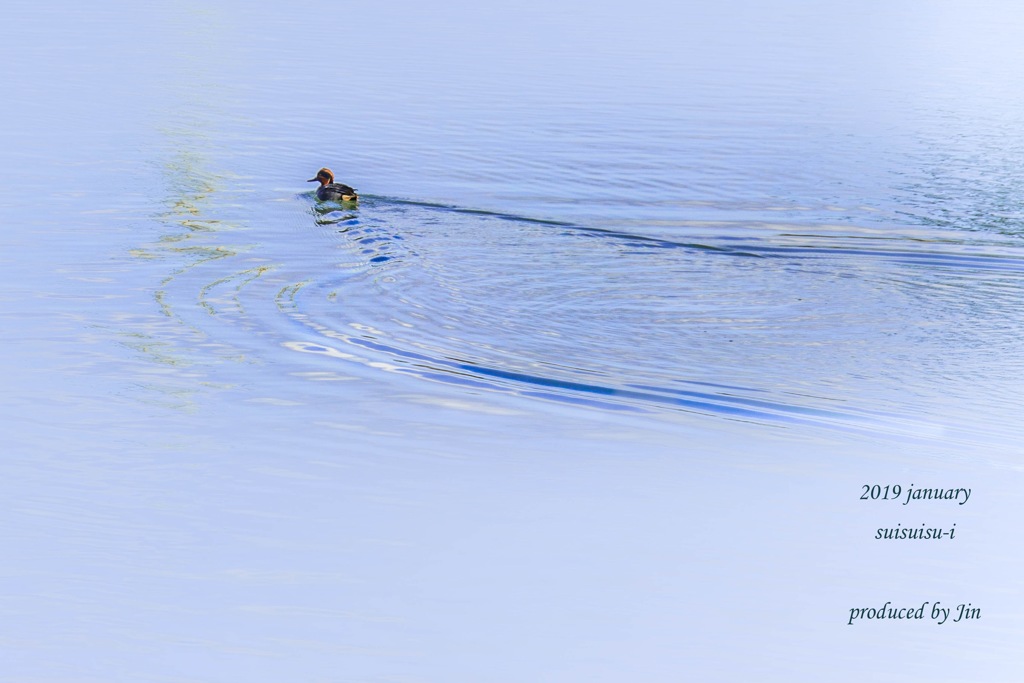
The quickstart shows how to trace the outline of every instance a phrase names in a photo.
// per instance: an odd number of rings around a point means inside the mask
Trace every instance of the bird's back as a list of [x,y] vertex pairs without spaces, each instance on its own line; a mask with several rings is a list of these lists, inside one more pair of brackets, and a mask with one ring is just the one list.
[[317,190],[317,196],[321,199],[332,199],[353,200],[357,199],[357,192],[351,187],[341,183],[331,183],[323,186]]

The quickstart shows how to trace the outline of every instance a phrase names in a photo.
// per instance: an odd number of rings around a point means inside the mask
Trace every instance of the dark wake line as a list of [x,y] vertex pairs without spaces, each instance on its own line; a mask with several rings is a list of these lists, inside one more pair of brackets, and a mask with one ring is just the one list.
[[[649,412],[653,406],[704,414],[717,414],[728,418],[781,424],[826,427],[855,431],[870,431],[885,421],[853,413],[789,405],[763,400],[701,392],[641,386],[622,388],[559,379],[532,374],[499,369],[464,361],[450,361],[429,356],[372,340],[345,335],[309,320],[304,313],[293,318],[304,318],[303,323],[333,339],[376,353],[383,354],[403,365],[391,371],[450,384],[494,391],[507,391],[520,395],[619,411]],[[291,345],[304,352],[327,353],[329,348],[311,342]]]
[[548,226],[633,242],[649,248],[681,248],[724,255],[760,258],[791,258],[805,256],[853,255],[889,259],[899,263],[1024,272],[1024,259],[997,255],[961,255],[930,251],[919,251],[892,249],[875,250],[852,247],[771,246],[743,243],[728,247],[695,242],[689,242],[649,236],[618,230],[588,226],[570,222],[521,216],[504,212],[469,208],[453,205],[372,195],[366,196],[390,204],[413,206],[468,215],[474,215],[514,222]]
[[[833,410],[778,403],[770,400],[718,393],[639,384],[616,387],[501,369],[459,359],[436,358],[371,339],[351,336],[309,320],[307,315],[295,311],[295,317],[332,339],[337,339],[375,354],[382,354],[399,363],[388,370],[441,382],[609,409],[648,412],[655,407],[707,414],[716,414],[733,419],[873,432],[896,425],[912,427],[912,421],[893,414],[855,409],[850,411]],[[1024,260],[997,256],[977,255],[961,256],[931,252],[884,249],[767,246],[745,243],[730,247],[666,239],[560,221],[519,216],[503,212],[467,208],[444,204],[366,195],[365,199],[376,200],[384,204],[409,206],[525,224],[546,226],[562,230],[621,240],[652,248],[679,248],[717,254],[773,259],[849,255],[876,257],[903,263],[998,269],[1024,272]],[[301,343],[302,350],[309,352],[328,351],[314,343]],[[732,391],[753,392],[766,390],[732,387]]]

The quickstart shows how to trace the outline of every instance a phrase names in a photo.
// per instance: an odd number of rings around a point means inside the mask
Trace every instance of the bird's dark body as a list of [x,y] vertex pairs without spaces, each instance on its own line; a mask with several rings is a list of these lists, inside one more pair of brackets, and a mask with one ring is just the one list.
[[316,192],[317,198],[323,201],[351,201],[357,199],[357,194],[355,190],[347,185],[339,183],[332,183],[320,186]]
[[347,202],[359,200],[356,191],[350,186],[340,183],[334,182],[333,172],[326,168],[322,168],[315,177],[307,182],[319,182],[320,186],[316,192],[317,198],[322,201],[343,201]]

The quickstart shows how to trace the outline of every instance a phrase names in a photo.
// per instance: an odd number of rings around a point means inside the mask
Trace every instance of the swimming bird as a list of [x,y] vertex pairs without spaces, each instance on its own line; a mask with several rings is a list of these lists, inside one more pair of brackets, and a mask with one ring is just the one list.
[[331,170],[327,168],[321,168],[314,178],[308,180],[307,182],[320,182],[320,187],[316,190],[316,195],[319,200],[326,201],[357,201],[358,197],[356,191],[350,186],[340,183],[335,183],[333,174]]

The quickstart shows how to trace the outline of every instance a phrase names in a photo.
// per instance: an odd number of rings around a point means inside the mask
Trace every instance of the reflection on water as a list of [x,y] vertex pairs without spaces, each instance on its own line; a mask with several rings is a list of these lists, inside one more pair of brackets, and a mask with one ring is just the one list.
[[[1,641],[11,680],[705,681],[834,679],[1007,681],[1019,667],[1020,560],[1013,521],[1019,481],[1022,330],[1022,12],[1008,6],[842,7],[811,3],[539,3],[511,6],[393,4],[323,9],[276,6],[15,6],[0,47],[6,62],[4,147],[12,162],[0,166],[3,369],[10,404],[1,491],[6,502]],[[969,601],[985,610],[985,631],[844,630],[843,611],[890,600]],[[850,505],[864,482],[974,487],[970,509],[930,511],[922,521]],[[871,546],[872,526],[958,524],[958,547],[903,551]],[[304,180],[325,164],[366,193],[358,207],[317,204]]]

